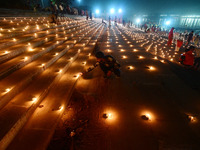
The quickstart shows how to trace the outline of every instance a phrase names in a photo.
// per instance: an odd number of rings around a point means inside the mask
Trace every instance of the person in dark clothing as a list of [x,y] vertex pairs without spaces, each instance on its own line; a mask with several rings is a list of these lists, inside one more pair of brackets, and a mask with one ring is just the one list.
[[89,16],[87,9],[86,12],[86,20],[88,20]]
[[93,70],[98,66],[100,66],[101,69],[104,73],[104,78],[108,78],[111,77],[112,73],[113,73],[118,77],[120,77],[120,64],[110,55],[104,55],[104,53],[100,51],[97,51],[95,55],[97,59],[97,62],[91,67],[90,67],[83,73],[81,74],[84,74]]
[[186,47],[189,45],[193,38],[193,35],[194,31],[191,31],[189,35],[188,34],[187,44],[186,42]]
[[57,16],[58,16],[56,8],[52,1],[51,2],[51,13],[52,11],[51,18],[51,22],[49,23],[57,23]]
[[90,9],[90,18],[92,21],[92,11]]

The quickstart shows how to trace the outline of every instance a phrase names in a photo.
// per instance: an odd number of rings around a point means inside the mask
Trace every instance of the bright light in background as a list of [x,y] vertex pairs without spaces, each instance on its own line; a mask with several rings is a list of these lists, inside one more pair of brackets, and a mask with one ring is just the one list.
[[119,9],[118,12],[121,13],[122,13],[122,9]]
[[115,11],[115,10],[113,7],[110,11],[112,15]]
[[166,25],[170,25],[171,21],[166,21]]
[[139,18],[135,20],[137,21],[135,22],[140,23],[141,20]]
[[80,3],[82,1],[80,0],[76,0]]
[[98,8],[95,12],[97,13],[95,14],[99,14],[100,12]]

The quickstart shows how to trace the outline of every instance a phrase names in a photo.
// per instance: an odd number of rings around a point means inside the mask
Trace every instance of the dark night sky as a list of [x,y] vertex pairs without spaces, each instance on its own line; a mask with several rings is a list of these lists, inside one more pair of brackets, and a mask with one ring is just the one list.
[[86,4],[91,5],[95,10],[95,8],[99,8],[100,10],[104,9],[108,11],[111,7],[115,8],[117,9],[121,7],[126,15],[141,14],[161,14],[165,13],[170,14],[176,14],[195,15],[200,15],[200,0],[81,0],[81,4]]

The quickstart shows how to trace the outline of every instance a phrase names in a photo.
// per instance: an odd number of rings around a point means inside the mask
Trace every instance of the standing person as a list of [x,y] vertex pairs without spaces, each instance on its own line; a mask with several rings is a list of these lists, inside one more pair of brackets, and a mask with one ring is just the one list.
[[145,32],[147,32],[147,29],[148,27],[146,23],[144,25]]
[[71,10],[69,5],[67,5],[67,13],[70,14],[71,14]]
[[51,20],[53,20],[49,23],[57,23],[57,10],[55,6],[51,0],[51,10],[52,14],[51,15]]
[[168,40],[167,45],[170,46],[171,46],[173,38],[173,33],[174,27],[172,27],[170,31],[168,36]]
[[195,38],[194,42],[195,46],[199,47],[199,36],[198,34]]
[[100,51],[98,51],[97,53],[96,51],[95,57],[97,58],[97,62],[91,67],[90,67],[86,70],[87,71],[81,74],[85,75],[84,74],[93,70],[98,66],[100,66],[101,69],[104,73],[104,78],[108,78],[111,77],[112,73],[113,73],[118,77],[120,77],[120,64],[110,55],[104,55],[104,53]]
[[92,21],[92,11],[90,9],[90,18]]
[[117,26],[117,16],[115,16],[115,26]]
[[194,31],[191,31],[188,36],[188,37],[186,44],[186,48],[188,46],[193,39],[193,35]]
[[125,28],[125,20],[123,18],[123,25]]
[[86,20],[88,20],[89,14],[88,16],[88,11],[86,9]]
[[84,10],[81,10],[81,16],[85,15],[84,14]]
[[111,17],[109,15],[109,29],[111,26]]

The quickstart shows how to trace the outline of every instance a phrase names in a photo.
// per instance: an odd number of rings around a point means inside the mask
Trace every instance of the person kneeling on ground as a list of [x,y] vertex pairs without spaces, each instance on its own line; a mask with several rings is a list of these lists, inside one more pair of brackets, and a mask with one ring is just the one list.
[[111,77],[112,73],[112,72],[118,77],[120,77],[120,64],[110,55],[104,55],[104,53],[100,51],[98,51],[97,53],[96,51],[95,57],[97,58],[97,62],[91,67],[90,67],[86,70],[87,71],[82,74],[84,74],[91,71],[97,67],[98,66],[100,66],[101,69],[104,73],[104,78],[108,78]]
[[200,69],[199,67],[200,63],[200,58],[198,57],[199,58],[195,58],[195,56],[193,54],[194,50],[195,52],[195,48],[194,46],[190,46],[188,50],[187,48],[184,54],[181,54],[181,56],[179,60],[180,63],[189,68],[193,68],[197,70]]

